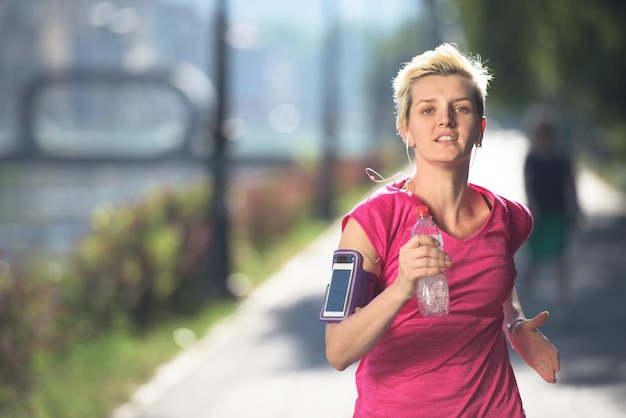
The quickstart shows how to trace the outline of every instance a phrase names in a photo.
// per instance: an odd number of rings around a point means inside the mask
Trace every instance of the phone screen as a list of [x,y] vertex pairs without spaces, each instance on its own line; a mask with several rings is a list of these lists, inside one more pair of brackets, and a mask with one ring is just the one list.
[[331,279],[330,287],[328,292],[326,306],[325,310],[328,315],[335,316],[343,316],[346,306],[351,276],[354,264],[354,258],[351,256],[343,256],[336,258],[333,264],[333,271]]

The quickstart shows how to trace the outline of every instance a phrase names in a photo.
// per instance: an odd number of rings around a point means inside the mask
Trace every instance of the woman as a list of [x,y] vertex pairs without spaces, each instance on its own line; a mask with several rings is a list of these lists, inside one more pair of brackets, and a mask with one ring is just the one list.
[[[515,270],[513,255],[532,231],[532,217],[525,207],[467,182],[472,148],[481,146],[485,129],[484,100],[490,76],[480,62],[464,56],[453,45],[444,44],[416,57],[400,70],[394,82],[394,97],[397,107],[397,129],[408,149],[413,149],[417,167],[414,177],[382,188],[344,217],[339,249],[358,249],[365,257],[363,268],[377,276],[376,296],[370,303],[341,322],[328,325],[326,331],[326,356],[339,371],[360,360],[356,376],[358,394],[354,417],[525,417],[502,329],[514,348],[547,382],[555,382],[559,365],[558,352],[537,328],[547,320],[548,313],[544,311],[531,320],[525,318],[514,288]],[[450,314],[442,318],[425,318],[420,315],[415,298],[417,282],[421,277],[446,272],[450,289]],[[415,208],[422,203],[429,206],[434,219],[442,230],[445,253],[437,249],[437,242],[431,237],[410,234],[415,218]]]

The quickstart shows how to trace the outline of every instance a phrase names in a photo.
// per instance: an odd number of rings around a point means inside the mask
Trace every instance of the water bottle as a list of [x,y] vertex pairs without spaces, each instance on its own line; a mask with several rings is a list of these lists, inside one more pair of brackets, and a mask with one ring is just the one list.
[[[419,279],[417,286],[417,299],[419,310],[424,317],[439,317],[446,316],[449,312],[449,291],[447,279],[444,272],[439,274]],[[441,233],[438,227],[431,217],[429,207],[421,204],[416,210],[417,220],[412,230],[412,236],[419,235],[427,235],[436,239],[440,244],[438,248],[443,251],[443,241]]]

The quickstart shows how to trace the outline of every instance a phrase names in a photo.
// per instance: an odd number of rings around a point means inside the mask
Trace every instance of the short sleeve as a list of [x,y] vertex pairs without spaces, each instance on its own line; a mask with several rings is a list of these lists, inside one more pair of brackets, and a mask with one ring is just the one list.
[[505,202],[507,214],[507,225],[509,232],[509,243],[512,253],[517,252],[524,242],[527,240],[531,233],[533,228],[533,218],[529,209],[525,206],[517,202],[510,201],[505,199]]
[[342,232],[349,218],[354,219],[362,228],[380,259],[384,264],[390,249],[391,241],[397,238],[397,234],[406,229],[407,220],[414,219],[415,206],[420,203],[419,199],[409,196],[395,185],[388,185],[378,190],[368,198],[354,207],[342,220]]

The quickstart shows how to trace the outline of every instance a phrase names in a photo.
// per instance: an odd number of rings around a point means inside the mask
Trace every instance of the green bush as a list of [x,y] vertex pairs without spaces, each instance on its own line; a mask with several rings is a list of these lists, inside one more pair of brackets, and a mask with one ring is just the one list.
[[0,268],[0,416],[11,416],[16,409],[25,407],[21,401],[28,392],[34,378],[34,360],[37,353],[51,349],[62,336],[58,328],[61,308],[59,302],[57,288],[53,283],[35,277],[24,280],[9,270],[8,263],[2,262],[4,268]]
[[[0,267],[0,416],[46,416],[28,408],[45,409],[47,405],[40,392],[36,401],[29,396],[30,386],[55,381],[58,373],[48,370],[50,359],[63,358],[74,350],[68,349],[120,330],[147,331],[151,325],[179,315],[193,313],[216,298],[208,292],[207,260],[212,228],[209,210],[212,190],[209,181],[200,181],[184,189],[155,189],[139,201],[125,205],[100,207],[93,212],[90,230],[79,242],[64,266],[39,260],[21,281],[7,268]],[[233,185],[229,199],[232,251],[235,270],[242,265],[253,265],[259,275],[267,251],[289,231],[311,215],[315,177],[288,166],[267,176],[250,178]]]
[[74,273],[83,283],[83,303],[80,310],[87,313],[96,327],[110,327],[117,319],[128,320],[140,326],[146,326],[170,310],[177,308],[193,308],[201,299],[190,300],[180,295],[198,295],[204,272],[202,258],[207,254],[210,237],[210,224],[208,218],[209,187],[206,183],[200,182],[189,189],[175,191],[162,189],[153,191],[143,200],[135,204],[118,207],[100,207],[94,213],[92,219],[92,231],[79,242],[74,261]]

